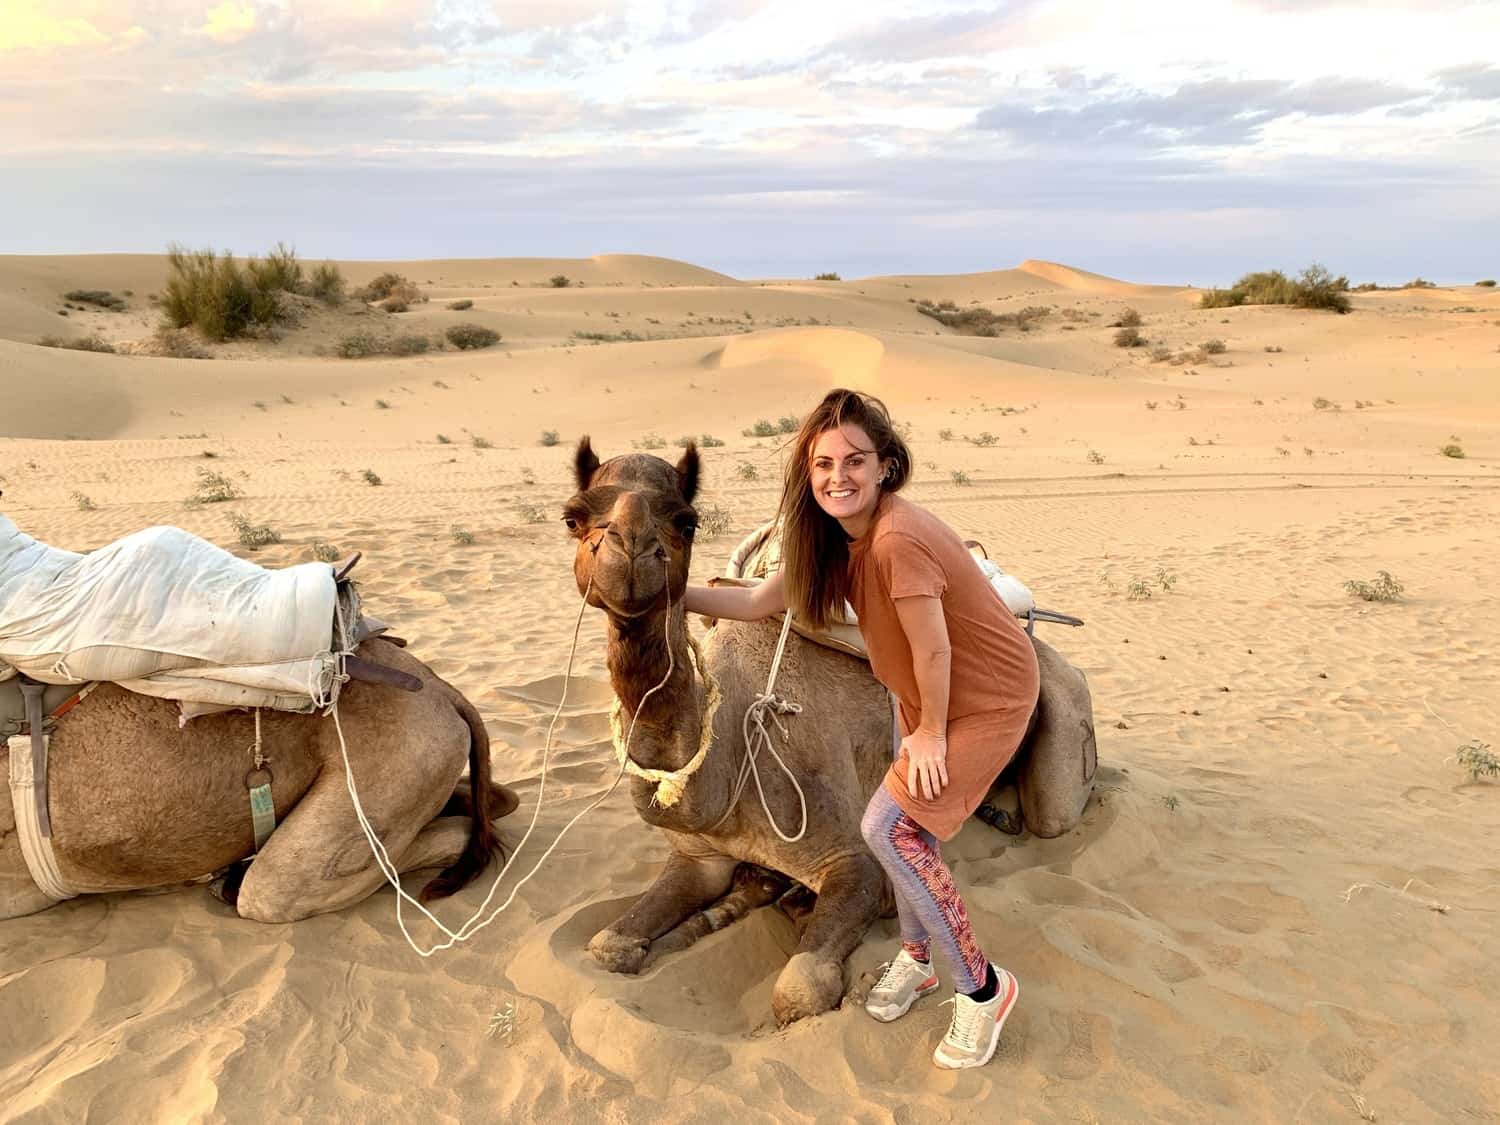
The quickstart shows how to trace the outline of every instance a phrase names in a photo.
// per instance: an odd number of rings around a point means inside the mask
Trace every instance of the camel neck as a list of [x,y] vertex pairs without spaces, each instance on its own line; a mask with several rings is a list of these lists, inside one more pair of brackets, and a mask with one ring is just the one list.
[[[686,636],[687,622],[681,606],[672,607],[669,618],[666,611],[635,619],[610,619],[608,663],[612,686],[627,717],[636,717],[636,734],[631,746],[631,757],[646,768],[678,768],[696,752],[701,725],[697,685]],[[669,651],[666,636],[668,619],[670,623],[671,646]],[[646,697],[660,683],[660,689]]]

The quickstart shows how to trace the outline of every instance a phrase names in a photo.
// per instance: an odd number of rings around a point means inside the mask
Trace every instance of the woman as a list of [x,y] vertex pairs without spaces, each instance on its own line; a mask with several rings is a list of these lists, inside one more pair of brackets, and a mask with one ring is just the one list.
[[951,1027],[933,1054],[936,1065],[949,1069],[983,1065],[991,1057],[1019,991],[1015,977],[991,963],[979,947],[950,872],[939,855],[938,841],[953,838],[1018,748],[1039,695],[1039,671],[1029,640],[949,526],[896,494],[910,477],[912,458],[880,400],[850,390],[834,390],[808,416],[794,440],[781,499],[783,568],[755,588],[688,588],[684,606],[691,612],[750,621],[788,609],[816,628],[839,616],[847,599],[858,617],[875,676],[894,694],[902,736],[896,761],[867,807],[862,826],[864,838],[887,872],[896,891],[903,946],[865,1002],[870,1015],[886,1023],[905,1014],[917,998],[938,989],[930,954],[935,942],[952,970],[955,990]]

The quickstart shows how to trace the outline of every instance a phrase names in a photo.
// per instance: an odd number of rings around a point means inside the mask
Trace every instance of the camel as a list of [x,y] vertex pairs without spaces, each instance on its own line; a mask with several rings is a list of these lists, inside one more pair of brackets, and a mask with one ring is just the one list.
[[[790,844],[773,831],[752,785],[730,807],[743,754],[742,716],[765,683],[780,630],[775,622],[719,621],[702,644],[703,669],[721,693],[705,758],[670,808],[658,802],[656,785],[632,776],[630,794],[642,820],[663,830],[671,851],[662,874],[626,913],[591,938],[589,952],[613,972],[637,973],[654,954],[677,949],[778,897],[794,880],[817,896],[810,915],[803,914],[800,943],[773,986],[772,1009],[780,1026],[834,1008],[844,995],[844,963],[874,920],[895,913],[890,883],[860,836],[864,806],[888,768],[895,744],[890,698],[863,661],[791,634],[780,669],[777,690],[803,705],[801,714],[787,717],[782,755],[806,793],[807,827],[802,839]],[[607,616],[608,672],[626,724],[635,717],[628,755],[643,769],[680,770],[699,752],[708,690],[692,661],[682,598],[688,579],[697,516],[691,505],[701,472],[697,450],[691,444],[675,467],[654,455],[630,454],[600,462],[585,436],[574,454],[578,491],[564,507],[564,521],[577,542],[573,570],[580,593]],[[1085,677],[1045,643],[1035,641],[1042,669],[1042,700],[1015,767],[1026,823],[1038,835],[1059,835],[1076,824],[1092,786],[1095,756],[1091,706]],[[762,768],[768,807],[789,836],[800,826],[799,806],[793,787],[775,768]]]
[[[254,717],[244,710],[204,715],[179,728],[177,703],[103,684],[59,720],[50,744],[49,805],[57,864],[67,885],[83,894],[137,890],[190,881],[230,867],[221,895],[246,919],[285,923],[356,904],[385,883],[351,807],[335,723],[320,716],[262,711],[262,745],[268,758],[278,827],[245,869],[231,867],[255,852],[246,778],[253,765]],[[383,683],[350,682],[339,697],[339,715],[362,806],[399,870],[444,867],[422,892],[429,899],[453,893],[480,874],[501,846],[491,821],[514,810],[519,800],[508,788],[490,782],[489,738],[478,711],[461,694],[391,640],[376,637],[359,645],[359,658],[419,678],[423,687],[414,694]],[[9,799],[0,800],[0,919],[29,915],[55,904],[35,886],[25,865]],[[0,771],[8,768],[8,751],[0,741]],[[466,762],[470,771],[467,786],[458,786]]]

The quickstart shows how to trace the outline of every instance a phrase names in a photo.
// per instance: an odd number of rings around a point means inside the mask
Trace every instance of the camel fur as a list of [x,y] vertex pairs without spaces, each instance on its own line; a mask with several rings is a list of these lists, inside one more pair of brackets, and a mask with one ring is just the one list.
[[[234,865],[255,852],[245,776],[253,765],[254,719],[248,711],[200,716],[179,730],[177,704],[104,684],[60,720],[50,743],[49,803],[57,861],[67,885],[86,894],[136,890],[190,881]],[[412,694],[384,684],[350,682],[338,703],[350,762],[365,813],[399,869],[446,868],[424,888],[424,898],[451,894],[478,875],[501,845],[490,820],[512,812],[519,801],[511,791],[490,781],[489,739],[474,705],[423,664],[390,641],[374,639],[359,646],[360,658],[419,678],[423,690]],[[269,761],[278,828],[242,874],[233,903],[241,917],[265,922],[291,922],[358,903],[385,883],[352,809],[334,722],[324,717],[266,711],[262,713],[263,750]],[[8,799],[0,802],[0,919],[30,914],[55,904],[37,889],[27,872]],[[466,792],[456,791],[466,762],[471,770]],[[450,803],[462,815],[440,815]]]
[[[807,831],[797,843],[786,843],[772,831],[752,785],[729,807],[743,752],[742,717],[765,683],[779,632],[776,623],[719,621],[702,643],[705,668],[722,690],[708,754],[680,801],[667,809],[654,802],[655,785],[632,777],[631,795],[641,819],[663,830],[671,851],[663,872],[627,912],[591,939],[591,955],[613,972],[638,973],[652,954],[677,949],[775,897],[795,879],[818,896],[795,953],[773,987],[772,1008],[780,1025],[831,1009],[844,994],[843,964],[875,918],[895,913],[890,883],[860,836],[864,807],[890,765],[895,743],[890,698],[863,661],[791,634],[776,689],[804,709],[788,718],[782,754],[807,795]],[[680,770],[698,750],[706,689],[691,669],[682,601],[690,566],[699,460],[692,445],[675,467],[654,456],[633,453],[600,463],[586,436],[575,453],[578,490],[564,508],[564,520],[577,541],[573,568],[579,591],[609,619],[607,659],[612,685],[627,717],[639,714],[629,756],[645,769]],[[1041,642],[1044,704],[1019,767],[1023,807],[1034,830],[1056,835],[1075,825],[1092,784],[1094,763],[1092,715],[1084,676]],[[761,770],[769,804],[783,830],[794,835],[800,820],[795,791],[777,769],[767,762]],[[641,705],[671,667],[666,684]]]

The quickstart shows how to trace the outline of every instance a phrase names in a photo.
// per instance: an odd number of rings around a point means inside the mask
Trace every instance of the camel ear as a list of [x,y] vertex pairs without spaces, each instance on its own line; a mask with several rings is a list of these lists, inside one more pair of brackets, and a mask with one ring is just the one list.
[[680,480],[680,486],[685,501],[691,504],[697,491],[700,466],[699,454],[695,443],[690,441],[676,467]]
[[575,456],[575,474],[579,491],[586,490],[593,474],[601,465],[591,446],[589,435],[584,435],[580,440]]

